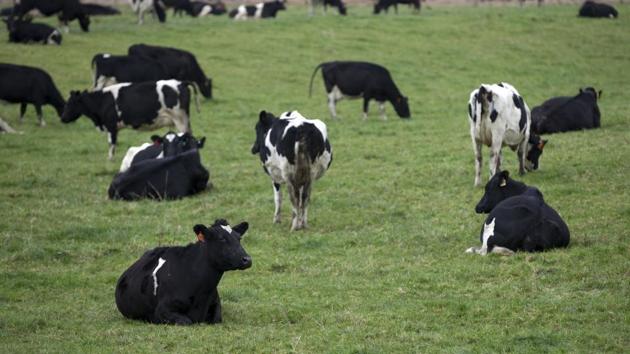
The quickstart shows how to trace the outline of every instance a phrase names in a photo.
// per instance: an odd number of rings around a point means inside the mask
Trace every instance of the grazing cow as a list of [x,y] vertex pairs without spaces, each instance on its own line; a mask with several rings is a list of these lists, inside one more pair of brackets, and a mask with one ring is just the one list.
[[363,118],[367,119],[369,101],[373,99],[378,102],[382,119],[386,120],[384,108],[384,102],[389,100],[400,118],[410,118],[408,99],[402,95],[393,81],[388,70],[380,65],[364,62],[342,61],[320,63],[315,69],[310,80],[309,93],[310,98],[312,91],[312,85],[315,74],[321,68],[328,99],[329,110],[333,119],[337,118],[336,111],[336,102],[345,97],[354,98],[363,98]]
[[182,247],[159,247],[145,252],[143,256],[124,272],[117,282],[115,296],[118,309],[127,318],[142,320],[154,323],[163,323],[185,325],[204,322],[212,324],[222,322],[220,297],[217,288],[224,272],[238,269],[243,270],[252,266],[252,259],[240,244],[242,237],[248,229],[248,223],[244,222],[232,227],[224,219],[219,219],[209,228],[203,225],[195,225],[193,229],[199,242]]
[[342,0],[309,0],[309,13],[312,17],[315,13],[315,7],[323,4],[324,11],[327,12],[327,6],[336,7],[338,10],[340,15],[347,16],[347,9],[345,5]]
[[507,83],[501,83],[492,85],[484,84],[471,92],[468,107],[468,113],[470,125],[470,130],[475,156],[475,186],[479,186],[481,182],[481,165],[482,161],[481,146],[485,145],[490,147],[490,178],[500,169],[502,146],[508,145],[512,150],[516,150],[519,161],[519,173],[524,175],[525,169],[534,170],[538,168],[538,162],[546,141],[535,135],[530,133],[531,118],[529,108],[515,88]]
[[94,80],[93,87],[94,90],[101,90],[105,87],[120,83],[136,83],[148,81],[154,81],[170,79],[175,79],[169,75],[168,71],[161,63],[150,58],[135,56],[118,56],[107,54],[98,54],[93,57],[91,64],[92,66]]
[[118,130],[128,126],[134,129],[156,129],[167,126],[174,126],[180,132],[190,132],[189,112],[190,96],[189,83],[175,80],[162,80],[154,82],[125,83],[109,86],[100,91],[90,92],[72,91],[61,118],[62,122],[67,123],[77,120],[81,115],[87,115],[99,129],[107,132],[110,146],[109,151],[109,160],[113,159],[117,138]]
[[169,132],[162,137],[155,135],[151,136],[152,143],[145,143],[137,147],[130,147],[122,161],[119,172],[125,172],[130,166],[149,159],[158,159],[166,157],[174,156],[188,150],[203,148],[205,141],[205,136],[198,140],[188,133],[179,133]]
[[592,2],[594,1],[585,1],[579,10],[579,17],[604,18],[609,18],[613,19],[618,17],[618,11],[612,6],[607,4]]
[[326,125],[319,120],[308,120],[297,111],[285,112],[278,119],[272,114],[261,110],[256,127],[256,139],[251,150],[252,154],[259,154],[265,172],[271,177],[273,185],[275,206],[274,223],[280,223],[281,202],[282,196],[279,185],[286,183],[293,207],[292,231],[307,227],[307,210],[311,192],[312,183],[323,175],[329,167],[332,161],[332,150],[328,139]]
[[546,101],[540,106],[534,107],[531,112],[532,116],[532,130],[538,134],[553,133],[596,128],[600,128],[600,112],[598,106],[597,101],[601,96],[602,91],[597,92],[592,86],[579,90],[579,93],[573,97],[555,97]]
[[420,0],[378,0],[374,7],[373,13],[378,14],[382,11],[388,13],[389,6],[394,6],[395,13],[398,14],[398,4],[407,4],[413,7],[415,13],[419,13],[421,8],[421,4]]
[[111,15],[118,15],[122,13],[119,10],[113,7],[96,4],[86,3],[81,4],[84,12],[85,13],[90,16],[98,16],[102,15],[106,16]]
[[46,24],[40,23],[32,23],[29,21],[9,19],[4,22],[6,22],[9,35],[9,42],[20,43],[40,42],[43,44],[52,44],[61,45],[62,37],[60,31]]
[[282,10],[286,10],[285,3],[283,0],[277,0],[268,2],[260,3],[253,5],[241,5],[237,8],[230,11],[229,16],[235,20],[245,20],[251,18],[257,19],[266,18],[275,18],[278,11]]
[[203,96],[207,98],[212,98],[212,79],[206,76],[198,63],[196,58],[192,53],[180,49],[142,44],[136,44],[128,47],[128,56],[146,57],[158,61],[164,68],[170,78],[176,79],[182,81],[190,81],[196,83]]
[[68,22],[73,20],[78,19],[81,29],[85,32],[89,32],[90,17],[85,13],[83,8],[78,0],[20,0],[14,8],[14,16],[20,19],[30,11],[35,9],[42,13],[45,16],[50,16],[59,13],[59,21],[63,23],[66,32],[68,32]]
[[138,18],[138,24],[142,25],[144,21],[144,13],[148,11],[156,14],[158,18],[159,22],[166,22],[166,17],[165,6],[163,2],[159,0],[131,0],[131,5],[132,9],[136,14]]
[[224,3],[221,2],[211,3],[203,1],[186,1],[182,4],[181,4],[174,8],[174,15],[180,15],[184,12],[193,17],[201,17],[211,15],[221,15],[226,13],[227,11]]
[[45,126],[42,114],[41,105],[51,104],[55,109],[61,118],[63,111],[65,102],[54,83],[50,75],[46,72],[40,69],[33,67],[9,64],[0,64],[0,99],[12,103],[20,103],[20,122],[22,122],[26,110],[27,104],[34,104],[40,125]]
[[522,250],[529,252],[544,251],[552,248],[565,247],[569,244],[570,238],[569,229],[559,214],[544,201],[542,193],[536,188],[527,186],[523,183],[510,179],[508,171],[503,171],[494,175],[486,185],[484,195],[476,207],[476,213],[489,213],[481,230],[480,235],[481,247],[470,247],[466,252],[484,255],[488,253],[511,254],[517,251]]

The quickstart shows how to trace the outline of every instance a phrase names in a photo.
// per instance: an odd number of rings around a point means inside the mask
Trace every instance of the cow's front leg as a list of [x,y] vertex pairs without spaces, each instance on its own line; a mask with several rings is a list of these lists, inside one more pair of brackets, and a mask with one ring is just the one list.
[[281,185],[277,183],[273,183],[274,192],[274,196],[275,210],[273,222],[276,223],[280,223],[281,221],[281,213],[282,195],[281,188],[280,190]]
[[20,110],[19,123],[22,124],[24,119],[25,111],[26,113],[27,103],[21,103],[20,106]]
[[155,322],[159,323],[163,323],[183,325],[190,325],[193,323],[191,319],[182,313],[182,309],[186,306],[183,302],[178,300],[173,300],[167,303],[163,301],[159,303],[155,310],[154,315]]
[[37,115],[39,123],[39,125],[43,127],[47,125],[43,119],[42,109],[40,104],[35,104],[35,108]]
[[382,120],[387,120],[387,117],[385,113],[385,106],[384,102],[379,102],[379,113],[381,116]]
[[111,162],[112,161],[115,153],[115,151],[117,140],[117,133],[114,131],[109,131],[108,134],[109,150],[108,154],[108,158]]
[[220,298],[217,289],[215,289],[214,292],[215,301],[211,303],[208,309],[208,312],[205,319],[205,322],[212,324],[221,323],[222,321],[221,306]]
[[474,184],[477,188],[481,183],[481,175],[482,155],[482,151],[481,153],[482,146],[481,142],[474,138],[472,139],[475,158],[475,179]]
[[328,93],[328,105],[329,109],[332,119],[336,119],[337,118],[336,109],[336,102],[337,100],[335,95],[334,92],[330,91],[332,92]]
[[368,109],[369,105],[369,101],[370,99],[366,97],[364,97],[363,104],[363,120],[367,120]]

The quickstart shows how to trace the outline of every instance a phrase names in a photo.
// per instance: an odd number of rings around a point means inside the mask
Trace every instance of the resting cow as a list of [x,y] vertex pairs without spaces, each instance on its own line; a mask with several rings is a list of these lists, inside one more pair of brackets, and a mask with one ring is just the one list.
[[369,101],[374,98],[379,104],[382,119],[387,119],[384,110],[384,102],[389,101],[393,106],[399,117],[409,119],[410,115],[407,97],[404,97],[395,84],[388,70],[380,65],[364,62],[342,61],[320,63],[315,69],[312,75],[309,88],[309,97],[312,92],[312,83],[317,70],[321,68],[328,99],[329,110],[333,119],[337,117],[336,112],[336,102],[345,97],[354,98],[363,98],[363,118],[367,119]]
[[174,15],[180,15],[184,12],[193,17],[201,17],[211,15],[221,15],[226,13],[227,11],[224,3],[219,1],[217,2],[211,3],[204,1],[187,1],[189,0],[183,2],[174,8]]
[[229,12],[229,17],[235,20],[244,20],[252,18],[254,19],[275,18],[278,11],[286,10],[285,4],[283,0],[277,0],[273,1],[261,3],[253,5],[241,5],[237,8]]
[[184,325],[203,322],[213,324],[222,322],[221,303],[217,288],[224,272],[238,269],[243,270],[252,266],[252,260],[240,243],[248,228],[248,223],[244,222],[232,227],[223,219],[219,219],[209,228],[202,224],[195,225],[193,229],[198,241],[185,246],[159,247],[148,251],[121,275],[117,283],[115,294],[116,304],[120,312],[127,318],[151,322]]
[[593,87],[588,87],[584,89],[580,89],[578,94],[573,97],[557,97],[547,100],[543,104],[532,109],[532,130],[538,134],[554,133],[586,129],[600,128],[600,113],[597,101],[601,96],[602,91],[597,92]]
[[585,1],[582,6],[579,10],[579,14],[577,14],[581,17],[602,18],[609,18],[613,19],[618,17],[618,11],[612,6],[608,4],[598,3],[591,1]]
[[88,32],[90,21],[89,16],[85,12],[79,1],[80,0],[20,0],[14,8],[14,12],[13,15],[20,19],[30,11],[36,9],[44,15],[49,16],[59,13],[59,21],[63,23],[65,28],[65,31],[68,32],[68,22],[73,20],[78,19],[81,28],[84,32]]
[[280,223],[281,201],[282,197],[280,185],[286,183],[293,207],[293,217],[291,230],[297,230],[307,227],[307,210],[311,192],[312,183],[323,175],[329,167],[332,161],[332,150],[328,139],[326,125],[319,120],[308,120],[297,111],[285,112],[277,119],[273,114],[261,111],[255,128],[256,138],[251,150],[253,154],[259,154],[264,170],[272,179],[275,205],[274,222]]
[[510,254],[521,250],[529,252],[544,251],[552,248],[565,247],[569,244],[570,238],[569,229],[559,214],[544,201],[542,193],[536,188],[527,186],[523,183],[510,179],[508,171],[503,171],[494,175],[492,179],[486,185],[484,195],[476,207],[476,213],[489,213],[480,232],[481,247],[472,247],[466,250],[467,253],[474,253],[485,255],[489,253]]
[[61,45],[62,37],[60,31],[46,24],[40,23],[31,23],[30,21],[18,20],[14,20],[9,18],[9,19],[5,21],[7,24],[7,29],[9,33],[9,42],[18,43],[30,43],[32,42],[46,44],[52,44]]
[[125,172],[130,166],[149,159],[157,159],[174,156],[183,152],[194,149],[199,149],[203,148],[205,141],[205,136],[198,140],[188,133],[179,133],[169,132],[162,137],[155,135],[151,136],[152,143],[146,143],[137,147],[130,147],[122,161],[119,172]]
[[92,67],[94,80],[93,87],[94,90],[101,90],[105,87],[120,83],[136,83],[148,81],[157,81],[161,80],[176,79],[169,75],[165,67],[160,63],[150,58],[134,56],[119,56],[107,54],[96,54],[92,60]]
[[414,8],[414,13],[419,13],[421,8],[421,4],[420,0],[378,0],[374,6],[373,14],[379,14],[382,10],[387,14],[389,7],[394,6],[395,12],[398,15],[398,4],[408,4],[409,6]]

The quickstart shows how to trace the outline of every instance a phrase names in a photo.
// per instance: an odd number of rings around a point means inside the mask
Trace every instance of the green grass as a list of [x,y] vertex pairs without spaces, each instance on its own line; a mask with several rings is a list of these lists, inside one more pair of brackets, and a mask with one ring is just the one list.
[[[18,124],[19,105],[0,105],[0,115],[24,135],[0,135],[0,352],[304,352],[308,353],[477,352],[628,352],[630,345],[630,111],[628,104],[630,55],[630,5],[618,6],[622,17],[617,21],[577,19],[577,6],[546,5],[542,7],[426,7],[419,17],[402,8],[399,16],[372,16],[369,7],[352,6],[348,18],[332,15],[307,18],[304,7],[291,7],[274,21],[230,22],[227,18],[175,19],[161,25],[150,19],[139,28],[132,15],[94,19],[90,34],[80,33],[75,23],[61,47],[0,43],[0,61],[40,66],[50,73],[65,96],[70,90],[88,88],[91,82],[90,59],[96,52],[124,53],[129,45],[142,42],[190,49],[216,84],[215,100],[202,102],[201,113],[191,114],[195,135],[209,138],[201,155],[215,188],[197,196],[174,202],[109,202],[106,191],[127,147],[145,142],[152,133],[123,130],[119,136],[119,148],[114,162],[108,162],[106,136],[97,132],[87,118],[63,126],[50,106],[44,111],[48,126],[40,129],[31,106],[23,125]],[[473,188],[474,166],[466,110],[469,92],[480,85],[504,80],[516,86],[531,108],[552,96],[574,94],[581,85],[602,89],[602,129],[549,136],[540,170],[520,178],[528,184],[537,185],[570,226],[572,238],[569,249],[537,254],[518,254],[512,257],[466,255],[462,251],[476,244],[483,217],[473,212],[483,189]],[[192,225],[220,218],[251,223],[243,243],[255,263],[248,271],[227,273],[220,285],[224,324],[183,327],[150,325],[124,319],[114,306],[114,290],[117,277],[149,247],[193,242]],[[261,108],[277,113],[297,109],[306,116],[325,120],[336,158],[327,174],[314,185],[308,231],[289,233],[289,200],[284,201],[284,224],[273,225],[273,189],[256,156],[250,154],[255,122]],[[388,105],[389,121],[380,121],[374,104],[368,122],[361,121],[361,101],[343,101],[337,106],[341,121],[329,120],[321,77],[316,78],[313,98],[307,98],[309,77],[318,62],[339,59],[367,60],[387,65],[402,92],[410,97],[411,121],[398,120]],[[506,150],[504,166],[516,173],[516,155]],[[488,149],[484,148],[484,180],[487,176]]]

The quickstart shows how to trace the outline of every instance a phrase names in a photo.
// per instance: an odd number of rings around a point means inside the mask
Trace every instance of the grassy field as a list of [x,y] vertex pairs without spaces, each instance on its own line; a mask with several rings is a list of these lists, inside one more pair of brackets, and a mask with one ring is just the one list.
[[[86,118],[63,126],[51,107],[45,108],[46,128],[37,127],[34,110],[30,106],[24,124],[18,125],[19,105],[0,105],[0,115],[24,135],[0,135],[0,352],[185,352],[254,353],[533,352],[626,352],[630,351],[630,110],[628,103],[630,56],[630,5],[618,6],[622,17],[617,21],[577,19],[577,6],[546,6],[542,7],[433,7],[414,17],[404,6],[398,16],[372,16],[370,7],[351,7],[348,18],[332,15],[307,18],[305,8],[292,7],[273,21],[232,23],[226,17],[206,19],[177,18],[161,25],[150,19],[139,28],[132,15],[93,19],[91,33],[80,33],[75,23],[61,47],[7,44],[5,30],[1,30],[0,61],[43,67],[51,74],[65,97],[70,90],[88,88],[91,83],[90,59],[96,52],[125,53],[129,45],[142,42],[192,50],[216,84],[215,99],[202,102],[201,113],[192,113],[193,132],[208,139],[201,158],[210,171],[214,189],[191,198],[168,202],[111,202],[106,192],[127,147],[145,142],[152,133],[123,130],[119,136],[119,148],[114,162],[107,161],[107,138]],[[480,84],[506,81],[517,87],[531,108],[552,96],[575,94],[581,85],[602,89],[602,129],[549,136],[539,170],[520,179],[539,188],[570,226],[572,238],[570,248],[546,253],[480,257],[462,253],[477,243],[483,216],[473,213],[483,189],[473,187],[474,167],[466,110],[469,92]],[[243,243],[255,262],[250,270],[227,273],[220,284],[224,324],[183,327],[152,325],[124,319],[116,309],[113,292],[119,275],[148,248],[193,242],[192,225],[211,222],[216,218],[226,218],[233,223],[246,219],[251,227]],[[289,233],[289,199],[284,204],[284,224],[273,225],[273,189],[256,156],[250,154],[255,122],[261,108],[277,113],[297,109],[306,116],[326,121],[336,160],[326,175],[314,185],[308,231]],[[337,106],[341,121],[330,121],[320,74],[316,78],[313,98],[308,98],[308,80],[317,63],[337,59],[367,60],[387,65],[402,92],[410,98],[412,120],[399,120],[388,105],[389,122],[380,121],[374,104],[368,121],[361,121],[361,101],[343,101]],[[506,150],[504,165],[516,175],[516,155]],[[484,180],[487,176],[488,150],[484,148]]]

